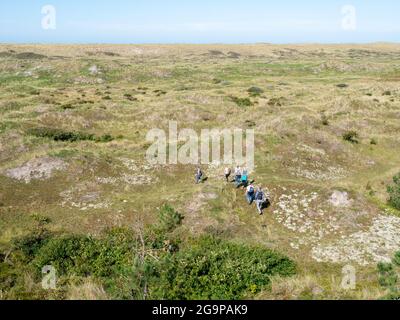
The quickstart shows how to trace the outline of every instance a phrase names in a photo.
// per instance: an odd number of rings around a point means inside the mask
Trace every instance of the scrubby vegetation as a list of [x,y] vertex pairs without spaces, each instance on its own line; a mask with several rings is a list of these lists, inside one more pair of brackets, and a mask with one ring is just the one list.
[[400,272],[400,251],[393,256],[392,263],[379,263],[378,265],[379,281],[380,285],[388,291],[387,295],[383,297],[383,299],[390,300],[400,300],[400,282],[399,278]]
[[257,87],[251,87],[247,90],[249,94],[249,95],[253,97],[257,97],[264,93],[264,92],[261,88]]
[[204,237],[196,241],[189,243],[185,249],[161,262],[159,284],[155,289],[154,297],[172,299],[239,299],[257,293],[270,283],[270,276],[274,275],[289,276],[295,274],[295,264],[287,258],[279,254],[264,248],[235,244],[209,237]]
[[345,141],[355,144],[358,144],[359,142],[359,136],[358,132],[352,130],[350,131],[346,131],[342,136]]
[[393,177],[393,184],[388,186],[387,190],[389,194],[389,204],[395,208],[399,210],[400,210],[400,173]]
[[253,105],[254,103],[248,98],[240,98],[238,97],[232,96],[230,97],[231,101],[232,101],[240,107],[248,107]]
[[[234,297],[280,299],[377,299],[385,294],[375,276],[378,261],[388,261],[399,246],[400,218],[398,207],[398,184],[390,181],[399,168],[400,97],[398,63],[400,55],[398,45],[385,44],[363,45],[301,45],[250,45],[123,45],[102,46],[0,45],[0,299],[101,298],[142,299],[170,297]],[[217,161],[201,167],[208,180],[195,186],[193,165],[151,164],[145,155],[152,143],[145,138],[151,129],[159,128],[165,132],[167,140],[167,160],[171,160],[174,138],[168,128],[170,120],[178,124],[178,148],[184,151],[183,129],[193,129],[199,136],[198,147],[204,147],[201,130],[228,129],[254,129],[254,170],[248,177],[271,192],[271,204],[260,217],[254,207],[246,204],[244,191],[223,180],[225,164]],[[271,247],[297,262],[296,276],[286,278],[262,267],[280,259]],[[60,268],[57,283],[59,290],[41,290],[41,264],[53,262]],[[342,267],[349,264],[357,269],[357,289],[346,291],[341,288]],[[191,287],[182,282],[184,278],[191,280]],[[243,138],[243,157],[247,147]],[[32,231],[33,223],[42,227]],[[230,292],[221,279],[232,287]],[[232,266],[241,272],[236,276]],[[221,155],[225,152],[221,141]]]
[[[290,276],[296,272],[295,263],[282,255],[268,249],[233,243],[210,236],[203,236],[199,238],[193,238],[181,248],[175,247],[171,250],[172,242],[168,240],[170,233],[180,225],[183,217],[169,205],[164,205],[159,211],[159,221],[155,228],[146,229],[143,234],[124,228],[114,228],[106,231],[99,237],[76,235],[60,235],[48,232],[45,227],[48,222],[38,222],[38,227],[31,234],[15,240],[6,261],[0,263],[1,289],[6,298],[62,297],[67,293],[69,286],[86,278],[97,279],[104,287],[110,298],[129,299],[237,299],[254,295],[269,284],[271,275]],[[42,276],[42,268],[50,264],[57,271],[58,283],[57,289],[48,291],[42,289],[39,284]],[[35,284],[30,291],[22,287],[24,279],[20,276],[23,272],[28,273]]]
[[46,127],[41,127],[37,128],[33,128],[28,130],[28,134],[38,137],[51,139],[55,141],[64,141],[68,142],[85,141],[85,140],[99,142],[109,142],[115,139],[114,137],[108,134],[100,135],[102,136],[97,136],[93,134],[86,133],[73,131],[65,131],[61,129],[50,128]]

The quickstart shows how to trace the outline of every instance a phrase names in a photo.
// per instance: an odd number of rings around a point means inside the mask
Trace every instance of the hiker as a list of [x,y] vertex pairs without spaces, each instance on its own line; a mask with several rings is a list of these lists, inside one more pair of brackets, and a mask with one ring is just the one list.
[[259,187],[255,195],[255,200],[257,209],[260,215],[264,214],[263,213],[263,208],[267,201],[267,200],[266,196],[261,187]]
[[226,182],[230,181],[229,180],[230,174],[231,176],[231,169],[227,167],[226,167],[224,171],[225,179],[226,177]]
[[203,173],[200,167],[198,167],[196,171],[195,180],[197,185],[198,184],[201,182],[203,175]]
[[241,176],[241,184],[245,189],[248,185],[248,176],[247,171],[248,170],[244,169]]
[[236,187],[238,188],[241,184],[241,180],[242,174],[241,169],[238,165],[235,169],[235,179]]
[[251,185],[247,186],[246,191],[246,195],[247,203],[248,201],[249,205],[251,205],[255,199],[255,190],[253,184],[249,184]]

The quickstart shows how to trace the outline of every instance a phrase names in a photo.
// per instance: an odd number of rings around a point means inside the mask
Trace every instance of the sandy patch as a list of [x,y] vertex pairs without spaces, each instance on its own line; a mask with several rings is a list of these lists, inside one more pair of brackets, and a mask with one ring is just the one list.
[[11,169],[5,170],[5,175],[10,178],[29,183],[33,180],[43,180],[48,179],[52,177],[54,171],[64,170],[67,166],[65,162],[60,159],[45,157],[31,160],[22,165],[22,166]]
[[328,245],[318,245],[312,249],[312,257],[317,261],[322,262],[345,263],[355,263],[361,265],[367,265],[371,263],[385,262],[389,262],[394,253],[400,249],[400,218],[393,216],[380,215],[374,219],[368,229],[364,231],[359,231],[344,237]]

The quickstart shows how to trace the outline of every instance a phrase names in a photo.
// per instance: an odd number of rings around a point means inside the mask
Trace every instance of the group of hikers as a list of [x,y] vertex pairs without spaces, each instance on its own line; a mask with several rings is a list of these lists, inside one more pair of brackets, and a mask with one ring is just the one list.
[[[242,169],[239,165],[234,170],[234,179],[230,181],[230,178],[232,174],[232,168],[226,167],[224,171],[224,175],[227,182],[234,182],[237,189],[241,188],[245,189],[245,196],[248,203],[250,206],[254,201],[258,212],[261,216],[263,213],[263,209],[270,204],[270,195],[268,191],[264,192],[261,186],[255,187],[253,183],[255,181],[249,181],[248,174],[248,170],[245,168]],[[199,166],[196,171],[195,177],[196,185],[205,180],[204,179],[204,174]]]

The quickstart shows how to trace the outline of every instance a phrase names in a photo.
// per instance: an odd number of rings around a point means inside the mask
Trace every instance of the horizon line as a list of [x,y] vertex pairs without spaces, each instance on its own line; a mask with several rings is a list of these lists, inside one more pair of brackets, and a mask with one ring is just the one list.
[[276,42],[240,42],[236,43],[232,42],[212,42],[208,43],[206,42],[202,43],[190,42],[164,42],[166,43],[158,42],[148,42],[127,43],[123,42],[119,43],[107,42],[0,42],[0,45],[43,45],[110,45],[163,45],[167,46],[180,45],[243,45],[369,45],[384,44],[399,45],[400,41],[375,41],[371,42],[284,42],[280,43]]

